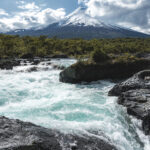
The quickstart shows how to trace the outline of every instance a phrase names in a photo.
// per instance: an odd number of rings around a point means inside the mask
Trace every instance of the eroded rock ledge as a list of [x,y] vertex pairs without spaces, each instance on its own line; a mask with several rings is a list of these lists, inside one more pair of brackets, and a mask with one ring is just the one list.
[[[53,130],[38,126],[28,122],[23,122],[19,120],[9,119],[5,117],[0,117],[0,150],[88,150],[86,149],[95,150],[118,150],[107,140],[101,139],[96,136],[83,135],[81,136],[61,133],[58,131]],[[100,135],[104,137],[103,133]]]
[[[32,59],[6,59],[0,60],[0,70],[2,69],[3,71],[3,69],[7,70],[11,70],[14,68],[12,67],[21,66],[26,66],[30,65],[30,67],[23,71],[30,72],[40,71],[39,70],[45,71],[49,70],[49,66],[50,66],[54,69],[63,70],[66,68],[63,66],[62,66],[55,64],[52,63],[50,58],[34,58]],[[41,63],[42,67],[42,68],[39,66]]]
[[142,126],[143,130],[146,135],[150,135],[150,70],[146,70],[139,72],[127,80],[114,86],[113,89],[110,90],[109,93],[110,96],[118,96],[118,104],[120,104],[126,107],[127,109],[128,114],[136,117],[137,118],[142,120]]
[[128,78],[137,72],[146,69],[150,69],[150,60],[144,59],[139,59],[135,61],[123,62],[111,62],[111,61],[100,63],[89,63],[85,61],[76,63],[62,71],[60,74],[60,78],[59,78],[61,82],[72,83],[79,83],[83,81],[88,82],[106,79],[111,79],[115,80]]

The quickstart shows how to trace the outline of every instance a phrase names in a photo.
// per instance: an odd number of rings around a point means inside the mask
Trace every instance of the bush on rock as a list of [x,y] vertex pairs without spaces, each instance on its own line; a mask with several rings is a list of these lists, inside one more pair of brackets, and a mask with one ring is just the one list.
[[101,49],[97,49],[93,51],[91,55],[92,61],[93,61],[97,63],[105,62],[106,61],[110,59],[108,55],[102,50]]

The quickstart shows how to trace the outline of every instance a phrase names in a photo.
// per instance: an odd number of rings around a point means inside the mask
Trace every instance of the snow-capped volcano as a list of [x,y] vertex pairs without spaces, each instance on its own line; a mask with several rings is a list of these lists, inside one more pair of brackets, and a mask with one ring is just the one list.
[[133,37],[149,37],[149,35],[148,35],[128,29],[121,27],[108,24],[105,23],[98,19],[92,17],[87,13],[85,8],[81,7],[80,7],[70,14],[63,19],[58,22],[51,24],[45,28],[40,29],[36,30],[37,29],[23,30],[19,30],[6,33],[8,34],[25,36],[27,35],[32,36],[36,36],[45,35],[49,37],[53,37],[55,36],[61,38],[81,38],[85,39],[102,38],[114,38]]
[[83,26],[92,26],[99,27],[108,26],[99,20],[92,17],[86,13],[86,8],[82,7],[80,7],[77,9],[66,17],[66,18],[58,23],[62,26],[70,25]]

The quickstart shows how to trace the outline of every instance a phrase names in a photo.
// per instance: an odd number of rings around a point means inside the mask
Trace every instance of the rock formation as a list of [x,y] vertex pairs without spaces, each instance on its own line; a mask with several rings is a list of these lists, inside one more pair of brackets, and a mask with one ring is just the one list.
[[115,80],[128,78],[137,72],[142,70],[145,69],[150,69],[150,60],[142,59],[140,59],[136,61],[122,62],[118,62],[112,63],[114,62],[93,63],[83,62],[79,62],[67,68],[63,71],[60,74],[60,80],[61,82],[74,83],[78,83],[83,81],[88,82],[106,79],[115,79]]
[[142,120],[142,125],[144,132],[146,135],[150,135],[150,70],[146,70],[139,72],[127,80],[114,86],[113,89],[110,90],[109,93],[110,96],[119,96],[118,100],[118,104],[120,104],[126,107],[127,107],[127,111],[129,115],[135,116],[137,118]]
[[80,135],[70,134],[65,134],[61,133],[58,131],[38,126],[28,122],[23,122],[19,120],[9,119],[5,117],[0,117],[0,150],[85,150],[89,149],[92,150],[118,150],[107,140],[101,139],[95,136],[84,135],[78,136]]

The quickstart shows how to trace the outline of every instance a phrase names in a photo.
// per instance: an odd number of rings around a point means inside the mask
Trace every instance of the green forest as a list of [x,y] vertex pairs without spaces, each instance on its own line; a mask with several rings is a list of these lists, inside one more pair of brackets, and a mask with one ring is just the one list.
[[115,55],[130,54],[137,54],[150,52],[150,38],[142,38],[144,39],[137,38],[105,39],[94,39],[90,40],[76,39],[59,39],[56,37],[51,38],[47,38],[46,36],[35,37],[27,36],[21,37],[17,35],[10,35],[0,34],[0,58],[21,58],[23,55],[28,54],[32,55],[34,57],[41,57],[50,56],[56,54],[64,54],[70,57],[80,58],[81,57],[89,58],[91,55],[98,54],[99,51],[106,54],[111,56]]

